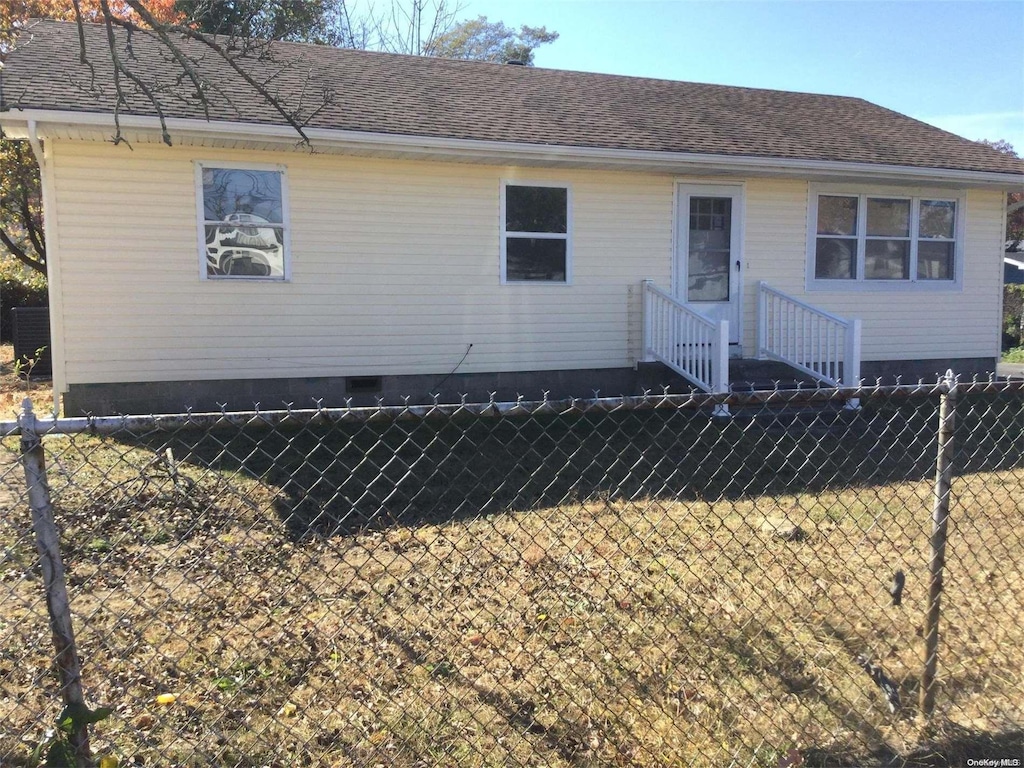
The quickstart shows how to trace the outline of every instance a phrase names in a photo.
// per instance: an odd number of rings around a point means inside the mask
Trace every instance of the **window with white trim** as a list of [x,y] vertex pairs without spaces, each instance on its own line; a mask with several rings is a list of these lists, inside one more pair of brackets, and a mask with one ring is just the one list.
[[503,283],[528,282],[569,283],[571,275],[571,197],[569,188],[564,185],[506,183],[502,184],[501,257],[501,279]]
[[211,164],[200,164],[198,181],[202,224],[201,258],[204,277],[212,279],[249,279],[256,278],[284,280],[287,274],[284,170],[252,167],[221,167]]
[[840,192],[823,192],[815,196],[815,224],[811,271],[812,281],[879,284],[880,282],[949,285],[957,280],[957,247],[960,234],[958,199],[939,196],[908,196],[881,194],[847,194]]

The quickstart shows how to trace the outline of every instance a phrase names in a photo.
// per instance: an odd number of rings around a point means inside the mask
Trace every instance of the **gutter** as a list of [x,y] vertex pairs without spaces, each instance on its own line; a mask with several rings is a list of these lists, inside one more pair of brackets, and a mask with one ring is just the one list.
[[[856,162],[737,156],[642,150],[616,149],[446,138],[340,130],[311,127],[304,129],[314,148],[362,153],[391,154],[408,157],[503,164],[557,165],[630,169],[655,169],[666,172],[712,172],[731,175],[785,175],[802,178],[856,178],[909,182],[941,183],[1019,189],[1024,183],[1024,174],[948,169]],[[295,147],[299,138],[292,127],[271,124],[167,118],[168,131],[184,137],[247,139]],[[0,123],[9,131],[29,123],[113,130],[113,119],[109,113],[97,113],[31,109],[0,112]],[[160,131],[159,119],[151,116],[121,115],[121,128],[147,131]]]

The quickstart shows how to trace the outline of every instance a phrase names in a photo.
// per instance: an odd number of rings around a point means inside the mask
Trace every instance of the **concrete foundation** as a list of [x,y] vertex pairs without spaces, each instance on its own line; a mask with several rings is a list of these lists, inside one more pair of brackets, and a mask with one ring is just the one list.
[[[235,379],[88,384],[72,385],[61,401],[66,416],[129,414],[174,413],[185,411],[251,410],[257,405],[262,409],[297,408],[344,406],[348,400],[355,406],[375,405],[379,400],[391,406],[407,401],[414,404],[431,403],[436,395],[441,403],[459,402],[463,395],[470,402],[505,401],[541,399],[546,391],[550,398],[638,395],[648,392],[686,393],[692,389],[690,383],[658,363],[643,363],[634,368],[619,368],[439,375],[332,377],[304,377],[273,379]],[[922,378],[932,383],[949,368],[964,377],[985,376],[996,368],[994,358],[963,358],[957,359],[902,361],[863,361],[861,375],[871,383],[880,378],[883,384],[892,384],[899,375],[906,384]],[[766,364],[734,360],[735,380],[745,383],[756,377],[777,380],[785,377],[774,369],[769,377],[762,368]],[[793,371],[789,378],[798,379],[802,376]]]

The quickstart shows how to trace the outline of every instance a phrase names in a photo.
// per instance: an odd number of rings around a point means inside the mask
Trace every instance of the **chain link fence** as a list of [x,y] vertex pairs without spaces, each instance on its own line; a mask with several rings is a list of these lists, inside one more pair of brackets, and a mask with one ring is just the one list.
[[933,385],[761,392],[724,398],[704,395],[84,419],[40,420],[29,414],[0,428],[0,765],[197,766],[792,766],[1021,764],[1024,744],[1024,383],[945,381]]

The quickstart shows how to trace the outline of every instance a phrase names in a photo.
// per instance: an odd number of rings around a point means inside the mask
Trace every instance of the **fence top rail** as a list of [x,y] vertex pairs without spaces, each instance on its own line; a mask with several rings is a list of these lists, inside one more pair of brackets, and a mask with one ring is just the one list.
[[769,285],[764,281],[759,281],[759,287],[761,291],[775,295],[812,313],[848,327],[851,321],[810,304]]
[[793,405],[876,398],[923,397],[945,393],[955,386],[959,394],[997,393],[1024,393],[1024,379],[1002,380],[993,377],[987,380],[975,379],[968,381],[942,378],[933,383],[862,384],[858,387],[807,386],[796,389],[775,389],[747,392],[707,393],[696,390],[686,394],[648,393],[635,396],[577,398],[501,401],[441,403],[388,405],[269,409],[265,410],[192,412],[140,415],[92,416],[65,418],[36,418],[26,398],[26,410],[21,419],[0,421],[0,438],[24,434],[22,424],[30,417],[33,431],[37,435],[90,434],[115,434],[124,432],[163,431],[225,427],[271,427],[279,425],[317,423],[353,423],[377,421],[419,420],[467,415],[492,418],[509,416],[577,414],[658,409],[696,409],[724,404],[735,405]]

